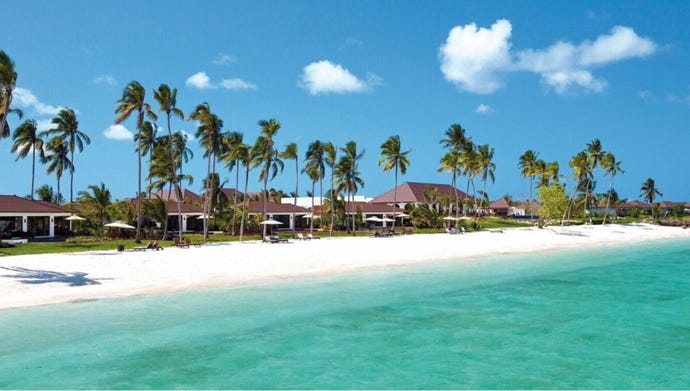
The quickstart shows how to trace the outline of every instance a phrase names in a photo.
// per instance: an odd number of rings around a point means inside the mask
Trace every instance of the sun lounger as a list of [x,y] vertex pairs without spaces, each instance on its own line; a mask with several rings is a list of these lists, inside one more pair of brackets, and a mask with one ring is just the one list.
[[312,235],[314,234],[309,233],[306,238],[311,240],[312,239],[320,239],[320,237],[316,236]]
[[503,233],[503,230],[501,229],[490,229],[489,232],[494,233]]
[[163,250],[163,247],[159,246],[156,241],[150,241],[146,246],[134,247],[133,250],[136,251],[155,250]]
[[288,241],[288,239],[283,239],[278,236],[268,236],[263,238],[263,242],[266,243],[287,243]]
[[302,233],[297,233],[296,236],[297,236],[296,239],[301,240],[305,240],[309,239],[302,234]]

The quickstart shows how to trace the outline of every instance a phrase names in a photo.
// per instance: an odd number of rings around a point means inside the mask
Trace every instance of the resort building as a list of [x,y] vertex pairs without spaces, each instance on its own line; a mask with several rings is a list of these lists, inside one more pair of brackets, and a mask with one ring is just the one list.
[[500,199],[493,201],[489,204],[489,214],[497,216],[501,216],[506,217],[509,215],[510,210],[510,206],[508,202],[505,198],[500,198]]
[[470,198],[465,192],[446,184],[425,183],[413,182],[404,182],[395,189],[393,189],[371,200],[370,204],[393,204],[395,199],[397,206],[403,209],[409,204],[416,206],[425,205],[438,209],[440,209],[442,202],[441,197],[447,197],[452,204],[456,199],[460,201]]
[[[277,203],[271,201],[267,201],[266,208],[267,217],[283,223],[281,228],[302,228],[306,226],[305,221],[312,216],[310,210],[302,207],[289,204]],[[250,218],[257,216],[263,217],[263,209],[264,205],[263,201],[257,201],[251,200],[248,204],[248,214]],[[294,212],[295,219],[293,219],[293,210]]]
[[0,229],[3,237],[10,237],[17,236],[39,238],[51,238],[57,235],[65,234],[69,234],[69,221],[65,219],[79,211],[43,201],[32,200],[12,195],[0,195]]

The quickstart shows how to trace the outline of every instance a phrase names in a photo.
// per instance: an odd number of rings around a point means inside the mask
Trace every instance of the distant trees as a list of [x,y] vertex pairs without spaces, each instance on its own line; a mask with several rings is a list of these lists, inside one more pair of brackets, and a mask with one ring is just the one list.
[[87,186],[90,191],[80,191],[78,195],[78,201],[88,207],[98,220],[98,228],[99,234],[101,241],[104,237],[104,227],[105,221],[108,215],[108,208],[112,203],[110,191],[105,186],[101,181],[100,186],[96,185]]

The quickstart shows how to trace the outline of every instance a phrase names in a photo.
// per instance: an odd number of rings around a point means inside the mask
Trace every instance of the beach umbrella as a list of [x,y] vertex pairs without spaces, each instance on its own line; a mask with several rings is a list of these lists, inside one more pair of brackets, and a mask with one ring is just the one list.
[[85,220],[85,218],[76,215],[72,215],[68,217],[67,216],[66,220],[71,221],[78,221]]
[[458,218],[460,219],[458,220],[471,220],[474,218],[472,217],[466,216],[462,216]]
[[410,215],[405,213],[400,213],[402,214],[397,214],[396,217],[405,218],[410,217]]
[[135,229],[135,227],[127,224],[120,221],[117,221],[103,225],[106,227],[119,228],[131,229]]
[[393,222],[396,220],[387,217],[385,217],[379,220],[382,222]]
[[279,221],[270,218],[266,220],[259,223],[259,224],[264,225],[282,225],[283,223]]
[[443,220],[451,220],[456,221],[460,219],[461,219],[463,218],[458,218],[451,216],[450,216],[443,217]]
[[302,218],[308,219],[313,218],[313,215],[311,214],[305,214],[307,215],[303,215]]
[[196,218],[200,220],[205,219],[213,219],[213,216],[205,215],[200,215]]
[[376,216],[372,216],[365,219],[367,221],[380,222],[384,221],[382,219]]

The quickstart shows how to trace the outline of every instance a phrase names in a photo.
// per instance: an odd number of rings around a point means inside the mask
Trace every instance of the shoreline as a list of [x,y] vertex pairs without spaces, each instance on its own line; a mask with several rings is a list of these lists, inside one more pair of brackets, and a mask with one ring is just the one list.
[[455,261],[462,262],[474,258],[506,254],[517,254],[569,248],[645,242],[663,239],[690,238],[690,229],[642,224],[619,225],[610,224],[603,226],[579,226],[536,228],[511,228],[496,232],[486,231],[455,235],[443,234],[410,235],[385,238],[325,238],[318,240],[292,240],[288,243],[235,242],[188,248],[167,248],[163,251],[118,252],[112,251],[27,255],[0,258],[0,310],[62,303],[88,301],[110,298],[181,292],[211,288],[235,288],[308,278],[317,278],[406,265]]

